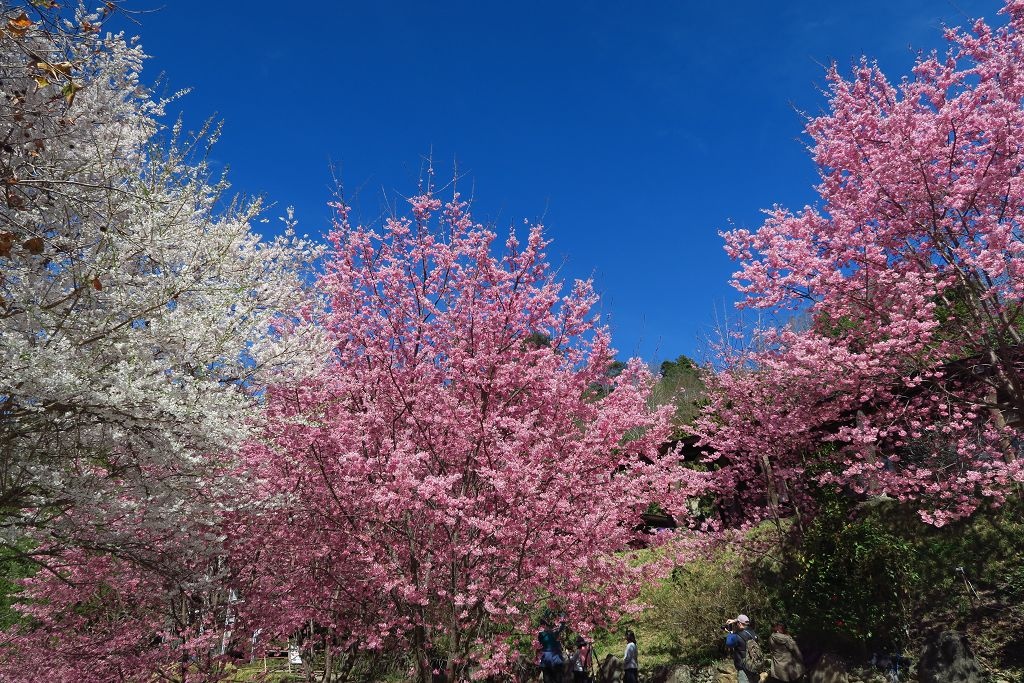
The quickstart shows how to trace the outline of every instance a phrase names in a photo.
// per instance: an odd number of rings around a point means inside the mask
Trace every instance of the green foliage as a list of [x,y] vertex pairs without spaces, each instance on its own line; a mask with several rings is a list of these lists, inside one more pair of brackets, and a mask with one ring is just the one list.
[[604,379],[599,382],[592,383],[589,388],[589,400],[598,401],[608,396],[611,392],[614,386],[614,379],[620,375],[628,365],[620,360],[616,360],[610,363],[604,374]]
[[17,594],[20,588],[17,582],[22,579],[32,576],[38,569],[37,565],[24,557],[24,552],[28,549],[28,545],[21,547],[0,546],[0,630],[7,631],[13,626],[23,621],[24,617],[12,608],[17,601]]
[[828,311],[822,311],[815,316],[813,322],[814,328],[822,335],[835,339],[840,339],[845,337],[851,332],[858,330],[862,322],[847,316],[836,318],[832,318]]
[[869,508],[856,507],[852,501],[833,493],[825,493],[817,515],[796,546],[786,549],[777,576],[761,576],[766,586],[776,586],[774,600],[781,612],[792,615],[788,620],[797,631],[820,642],[813,644],[829,649],[861,654],[872,651],[888,651],[906,644],[909,631],[909,596],[920,580],[913,544],[887,522],[882,514]]
[[1002,622],[1024,620],[1024,555],[1024,524],[1021,520],[1019,500],[1004,510],[981,510],[971,518],[940,529],[922,522],[912,509],[884,497],[859,502],[828,490],[820,495],[818,514],[801,535],[794,527],[782,548],[782,562],[773,566],[761,561],[756,571],[763,593],[760,597],[770,618],[782,618],[813,649],[825,649],[862,657],[876,651],[916,650],[924,630],[940,627],[967,631],[980,653],[998,660],[1014,640],[1017,629],[1006,628]]
[[940,529],[918,523],[907,527],[905,533],[914,545],[921,579],[915,588],[913,618],[915,622],[930,624],[939,623],[966,633],[983,662],[996,666],[1013,666],[1024,668],[1024,635],[1018,626],[1024,618],[1024,520],[1024,502],[1015,497],[1003,508],[982,510],[971,518]]
[[1016,498],[1001,509],[982,509],[970,519],[940,529],[922,522],[913,509],[886,497],[859,499],[830,490],[819,492],[816,516],[803,527],[785,519],[781,527],[766,523],[746,534],[742,555],[732,548],[719,549],[712,556],[677,567],[668,578],[650,584],[640,598],[648,607],[597,638],[598,652],[621,654],[624,628],[635,628],[645,666],[674,663],[704,664],[724,656],[722,623],[739,612],[749,614],[763,635],[774,621],[785,621],[808,654],[827,650],[862,661],[873,653],[901,651],[913,657],[926,633],[939,628],[965,631],[981,661],[991,668],[1024,667],[1024,636],[1018,627],[1024,616],[1024,502]]
[[669,577],[648,587],[641,596],[641,601],[649,607],[636,617],[635,628],[645,656],[645,665],[674,662],[703,664],[724,656],[724,633],[722,628],[726,620],[742,612],[754,614],[762,613],[765,607],[763,593],[745,567],[743,557],[731,551],[723,551],[708,559],[696,560],[675,568]]
[[652,392],[651,400],[653,404],[658,405],[674,402],[676,406],[673,422],[679,435],[685,433],[686,428],[700,413],[705,401],[706,393],[706,386],[702,376],[702,370],[693,360],[684,355],[680,355],[673,361],[664,361],[660,367],[661,377]]
[[540,332],[532,332],[527,335],[523,341],[524,346],[528,348],[550,348],[552,341],[551,336],[548,334]]

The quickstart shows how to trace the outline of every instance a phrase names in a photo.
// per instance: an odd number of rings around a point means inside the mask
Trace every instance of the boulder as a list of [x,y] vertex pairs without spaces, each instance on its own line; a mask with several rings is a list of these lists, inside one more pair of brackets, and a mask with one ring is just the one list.
[[684,665],[659,665],[652,670],[648,676],[643,678],[650,683],[693,683],[693,679],[690,668]]
[[874,670],[864,670],[849,674],[849,683],[889,683],[889,681],[885,674],[880,671]]
[[672,667],[665,665],[658,665],[651,670],[645,679],[650,683],[666,683]]
[[691,670],[691,683],[714,683],[716,673],[713,668],[705,667],[699,667]]
[[689,667],[682,665],[678,665],[673,667],[665,683],[692,683],[693,678]]
[[622,683],[624,670],[622,661],[616,656],[609,653],[600,665],[598,671],[598,683]]
[[849,679],[846,667],[840,659],[830,653],[824,653],[808,674],[807,679],[808,683],[848,683]]
[[918,667],[918,675],[921,683],[981,683],[984,679],[983,673],[964,634],[954,631],[935,632],[927,637],[923,647]]
[[736,669],[731,660],[722,660],[714,665],[714,674],[713,683],[737,683],[737,677]]

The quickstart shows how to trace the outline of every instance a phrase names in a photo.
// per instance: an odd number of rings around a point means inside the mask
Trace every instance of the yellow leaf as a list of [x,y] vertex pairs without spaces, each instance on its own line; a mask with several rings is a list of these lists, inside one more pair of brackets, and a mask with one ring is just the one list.
[[76,93],[84,87],[70,80],[62,89],[61,93],[65,100],[68,106],[71,106],[74,100]]
[[33,27],[33,23],[24,11],[19,16],[8,20],[7,25],[8,30],[16,37],[23,37],[29,28]]
[[50,85],[50,81],[44,76],[35,76],[34,79],[39,89],[45,88],[46,86]]
[[38,61],[34,66],[54,78],[61,76],[70,77],[71,72],[74,67],[73,63],[68,61],[51,63],[47,61]]

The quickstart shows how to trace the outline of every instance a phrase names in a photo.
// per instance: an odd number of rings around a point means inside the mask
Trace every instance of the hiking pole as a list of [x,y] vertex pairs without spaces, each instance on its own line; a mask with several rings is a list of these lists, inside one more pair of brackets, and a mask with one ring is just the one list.
[[961,566],[955,568],[955,572],[962,578],[968,591],[968,596],[971,603],[971,607],[975,608],[975,599],[980,597],[967,577],[963,567]]

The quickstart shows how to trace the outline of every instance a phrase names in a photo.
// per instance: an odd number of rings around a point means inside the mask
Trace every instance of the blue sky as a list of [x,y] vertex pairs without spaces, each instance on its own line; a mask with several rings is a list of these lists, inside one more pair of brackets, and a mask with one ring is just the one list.
[[[431,153],[440,179],[450,176],[457,162],[462,187],[474,196],[475,218],[504,230],[514,221],[543,219],[553,243],[550,253],[566,279],[592,276],[603,298],[602,312],[622,357],[637,355],[655,363],[682,353],[700,357],[704,339],[736,298],[727,282],[734,268],[724,254],[717,231],[733,225],[752,228],[760,224],[760,209],[777,203],[796,208],[814,200],[815,171],[801,141],[801,111],[814,112],[822,108],[823,65],[833,59],[846,66],[863,53],[877,59],[893,79],[909,72],[916,50],[942,47],[941,24],[964,25],[979,15],[996,21],[997,0],[865,0],[837,3],[803,0],[772,2],[342,2],[302,3],[169,0],[160,10],[138,15],[141,25],[127,25],[152,55],[146,78],[164,72],[168,89],[192,88],[181,104],[191,128],[213,114],[225,121],[225,132],[215,151],[215,161],[229,165],[234,190],[270,199],[272,218],[294,204],[302,231],[317,235],[328,228],[333,164],[359,220],[375,222],[387,206],[415,191],[424,158]],[[133,9],[153,7],[134,0]]]

